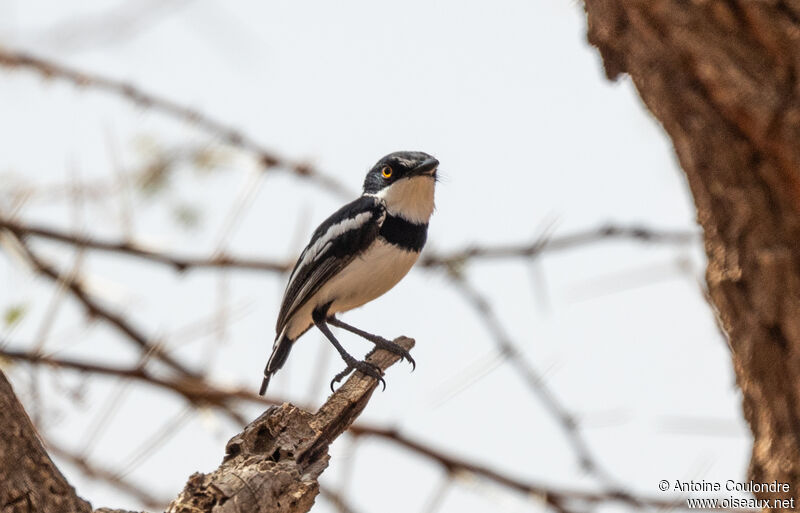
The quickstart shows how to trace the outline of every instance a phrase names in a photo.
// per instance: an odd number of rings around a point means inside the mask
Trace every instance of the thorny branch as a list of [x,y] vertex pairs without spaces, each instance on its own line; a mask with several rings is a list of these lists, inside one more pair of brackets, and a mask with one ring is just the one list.
[[[685,245],[699,241],[699,234],[691,231],[661,230],[636,226],[620,226],[608,224],[600,227],[561,236],[538,238],[534,241],[494,246],[476,245],[447,253],[424,252],[417,265],[426,268],[450,267],[473,260],[506,259],[534,259],[546,253],[578,248],[594,243],[611,240],[627,240],[648,243],[660,243],[672,245]],[[78,247],[123,254],[170,266],[179,271],[197,268],[224,268],[282,273],[290,271],[294,261],[279,261],[218,255],[209,257],[185,256],[146,249],[126,240],[113,241],[99,239],[11,219],[0,217],[0,227],[8,230],[19,237],[38,237]]]
[[543,254],[582,247],[590,244],[614,239],[636,241],[647,243],[661,243],[673,245],[681,245],[699,242],[700,234],[694,231],[678,230],[658,230],[641,226],[620,226],[608,224],[598,228],[578,232],[562,236],[537,238],[531,242],[493,246],[477,245],[445,254],[426,252],[421,258],[418,265],[424,267],[446,267],[472,260],[493,259],[533,259]]
[[388,429],[354,424],[348,432],[355,437],[376,437],[392,443],[400,447],[437,463],[450,475],[469,474],[486,479],[500,486],[521,493],[535,496],[557,511],[571,511],[577,502],[584,506],[614,503],[621,503],[636,507],[675,509],[686,509],[686,501],[661,499],[637,496],[611,491],[595,492],[573,489],[563,489],[539,482],[523,480],[505,473],[494,470],[489,467],[456,457],[429,445],[408,437],[395,429]]
[[193,404],[199,406],[215,406],[225,409],[239,425],[245,423],[241,415],[232,411],[230,403],[243,400],[264,405],[281,404],[278,400],[262,397],[244,388],[225,388],[214,384],[204,378],[197,376],[157,377],[142,366],[128,367],[113,366],[66,358],[59,358],[31,352],[9,349],[5,341],[0,341],[0,358],[37,365],[43,365],[57,369],[67,369],[85,373],[123,378],[142,382],[180,395]]
[[199,111],[165,98],[160,97],[124,81],[85,72],[22,52],[15,52],[0,48],[0,65],[12,69],[29,69],[47,78],[59,78],[70,82],[79,87],[92,88],[112,93],[122,97],[143,108],[150,108],[181,120],[212,134],[231,146],[245,150],[255,155],[265,169],[285,169],[300,177],[314,181],[332,192],[341,196],[349,196],[349,190],[335,179],[305,163],[294,162],[267,149],[245,133]]
[[592,453],[580,430],[578,422],[547,385],[541,375],[524,357],[506,332],[496,315],[489,301],[476,289],[472,286],[463,274],[451,271],[447,275],[451,282],[481,318],[489,331],[501,355],[509,361],[513,368],[522,378],[560,427],[577,456],[582,469],[601,480],[609,489],[606,493],[633,506],[641,506],[637,498],[624,491],[601,466]]
[[129,340],[141,348],[143,353],[152,355],[183,375],[196,376],[196,373],[190,370],[176,359],[164,351],[159,343],[152,341],[136,327],[131,324],[124,316],[103,305],[95,299],[90,294],[76,277],[66,276],[35,254],[23,239],[15,238],[23,256],[31,266],[34,271],[56,283],[63,283],[74,298],[84,305],[90,317],[94,317],[102,319],[119,331]]
[[179,272],[199,268],[229,268],[282,273],[291,270],[292,262],[279,262],[260,259],[235,258],[222,255],[215,255],[207,258],[182,256],[149,250],[127,241],[107,241],[53,229],[45,226],[28,224],[13,220],[0,218],[0,227],[8,230],[21,238],[31,236],[38,237],[68,244],[76,247],[123,254],[161,264],[169,265]]

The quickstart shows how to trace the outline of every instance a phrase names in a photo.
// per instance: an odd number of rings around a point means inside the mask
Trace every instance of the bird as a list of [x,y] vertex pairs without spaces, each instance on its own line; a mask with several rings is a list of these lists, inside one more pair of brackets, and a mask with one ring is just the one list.
[[314,326],[329,340],[346,364],[346,368],[332,379],[331,388],[351,372],[357,370],[376,379],[385,387],[381,370],[368,362],[358,360],[347,352],[331,331],[330,326],[341,328],[372,342],[377,348],[385,349],[401,356],[415,367],[415,362],[404,348],[393,342],[350,325],[337,318],[336,314],[357,308],[379,297],[395,286],[409,271],[418,259],[427,239],[428,224],[434,210],[434,193],[439,161],[427,153],[416,151],[397,151],[384,156],[366,173],[361,196],[337,210],[314,231],[309,242],[300,255],[289,277],[276,322],[276,337],[265,370],[259,394],[264,396],[272,376],[285,364],[294,342]]

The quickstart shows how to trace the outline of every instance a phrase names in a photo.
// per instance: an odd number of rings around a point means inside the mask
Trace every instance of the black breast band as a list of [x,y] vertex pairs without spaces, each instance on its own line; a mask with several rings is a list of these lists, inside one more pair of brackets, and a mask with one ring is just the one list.
[[405,250],[417,252],[421,251],[426,241],[428,224],[415,224],[399,216],[395,216],[387,213],[386,217],[379,231],[379,236],[388,242]]

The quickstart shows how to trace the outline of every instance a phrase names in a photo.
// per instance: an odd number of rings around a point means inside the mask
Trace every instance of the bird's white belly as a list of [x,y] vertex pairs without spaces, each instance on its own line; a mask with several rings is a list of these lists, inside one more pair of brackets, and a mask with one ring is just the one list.
[[380,296],[392,288],[407,274],[418,258],[418,253],[401,249],[378,238],[362,255],[354,260],[321,289],[319,304],[324,304],[329,301],[333,301],[329,310],[331,314],[356,308]]
[[419,253],[403,250],[379,238],[361,255],[356,258],[328,282],[295,313],[287,324],[287,334],[293,339],[299,336],[313,324],[311,313],[317,307],[332,302],[328,311],[330,315],[356,308],[380,296],[392,288],[407,274],[418,258]]

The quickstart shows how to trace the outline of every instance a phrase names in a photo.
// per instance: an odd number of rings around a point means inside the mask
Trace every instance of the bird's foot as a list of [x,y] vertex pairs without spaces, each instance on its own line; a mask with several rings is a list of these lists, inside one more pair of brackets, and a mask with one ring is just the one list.
[[378,336],[373,336],[375,337],[368,340],[374,344],[377,349],[383,349],[400,356],[401,360],[407,360],[412,366],[412,371],[415,370],[416,365],[415,361],[408,350],[396,343]]
[[375,379],[382,384],[383,390],[385,390],[386,386],[382,370],[374,364],[364,361],[359,361],[352,357],[345,358],[346,368],[335,376],[331,382],[330,385],[331,390],[334,391],[334,384],[339,382],[353,371],[359,371],[365,375]]
[[411,370],[415,370],[416,364],[408,350],[396,343],[379,336],[372,334],[343,322],[334,316],[330,316],[327,320],[328,323],[351,332],[373,343],[377,349],[383,349],[398,355],[413,365]]

